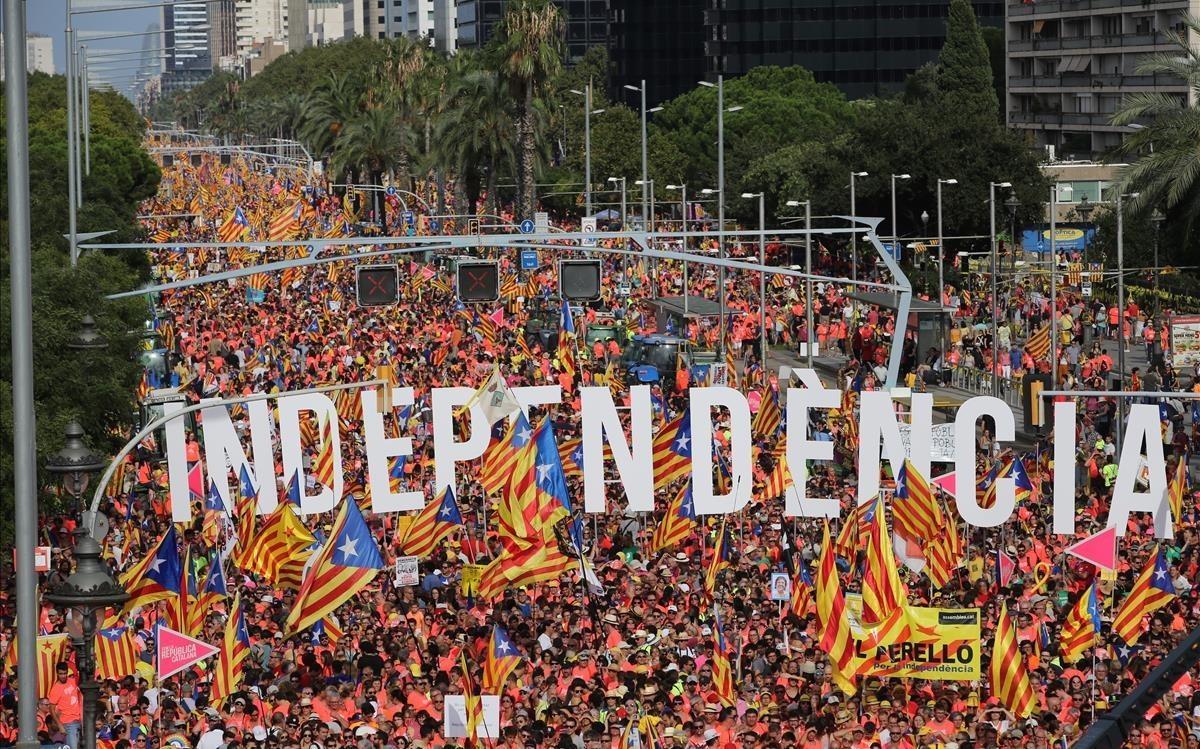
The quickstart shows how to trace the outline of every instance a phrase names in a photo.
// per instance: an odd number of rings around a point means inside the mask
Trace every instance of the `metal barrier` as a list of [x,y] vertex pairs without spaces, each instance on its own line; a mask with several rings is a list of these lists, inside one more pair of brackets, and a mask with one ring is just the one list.
[[[993,375],[986,371],[973,368],[960,366],[952,370],[951,381],[951,387],[965,391],[974,395],[991,395],[993,386]],[[1000,397],[1010,406],[1017,407],[1021,406],[1021,381],[1011,378],[999,377],[999,384]]]

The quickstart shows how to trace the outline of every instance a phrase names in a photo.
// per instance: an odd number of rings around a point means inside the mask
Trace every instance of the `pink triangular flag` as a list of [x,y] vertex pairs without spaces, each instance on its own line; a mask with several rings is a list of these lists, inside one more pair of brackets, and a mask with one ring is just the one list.
[[937,486],[953,497],[956,491],[956,483],[955,472],[950,472],[931,479],[931,483]]
[[208,644],[162,625],[157,632],[157,664],[159,680],[164,679],[181,671],[200,661],[217,653],[219,648]]
[[996,552],[997,580],[1000,587],[1007,586],[1016,569],[1016,562],[1007,554],[1002,550],[997,549]]
[[1115,527],[1109,527],[1066,548],[1066,552],[1105,570],[1115,570],[1117,566],[1117,536]]

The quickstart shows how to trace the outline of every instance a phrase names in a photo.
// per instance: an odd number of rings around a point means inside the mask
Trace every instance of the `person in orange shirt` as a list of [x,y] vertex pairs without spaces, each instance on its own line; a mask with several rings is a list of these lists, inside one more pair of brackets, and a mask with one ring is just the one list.
[[55,717],[62,725],[66,736],[66,743],[73,747],[79,747],[82,718],[82,696],[75,679],[69,678],[67,663],[61,662],[56,665],[56,681],[51,687],[47,696]]

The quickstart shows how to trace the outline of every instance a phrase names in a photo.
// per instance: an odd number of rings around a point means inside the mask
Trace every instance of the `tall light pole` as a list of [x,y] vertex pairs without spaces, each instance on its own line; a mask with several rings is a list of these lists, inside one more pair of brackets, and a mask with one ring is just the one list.
[[[644,207],[648,202],[649,210],[648,214],[644,214],[644,230],[649,234],[654,233],[654,180],[638,180],[634,183],[641,188]],[[658,280],[657,267],[657,258],[651,258],[650,267],[652,282],[652,298],[657,298],[657,284]],[[653,239],[648,239],[650,246],[654,246]]]
[[898,242],[897,204],[896,193],[896,184],[897,180],[907,180],[911,178],[911,174],[905,173],[903,174],[891,174],[891,204],[892,234],[894,249]]
[[992,355],[990,380],[992,384],[992,395],[998,398],[1000,393],[999,378],[997,373],[999,362],[999,312],[997,259],[998,251],[995,221],[995,188],[1011,188],[1011,182],[989,182],[989,205],[991,250],[990,254],[991,264],[992,347]]
[[[685,256],[688,252],[687,223],[687,184],[667,184],[666,189],[671,191],[679,190],[681,194],[680,198],[681,212],[681,230],[684,235],[681,241],[681,251]],[[688,301],[689,289],[689,273],[688,262],[685,258],[683,262],[683,280],[682,291],[685,322],[689,311]]]
[[17,615],[16,650],[18,661],[28,665],[18,670],[18,749],[35,749],[41,745],[38,739],[37,637],[38,621],[37,579],[34,567],[34,548],[37,543],[36,437],[33,383],[31,253],[28,148],[28,113],[25,2],[10,1],[3,4],[3,38],[7,53],[4,57],[6,84],[4,88],[6,120],[10,305],[12,372],[15,571]]
[[[851,280],[857,282],[858,257],[857,246],[857,222],[856,199],[856,178],[868,176],[869,173],[865,171],[858,172],[852,171],[850,174],[850,203],[851,215],[855,228],[851,233],[852,259]],[[858,289],[855,283],[853,291]]]
[[592,191],[590,121],[591,115],[603,113],[604,109],[592,110],[592,85],[590,80],[584,90],[570,89],[571,93],[585,97],[584,111],[585,125],[585,215],[592,216]]
[[[1125,197],[1138,198],[1138,193],[1123,194],[1117,191],[1116,200],[1117,246],[1118,318],[1118,361],[1117,368],[1122,384],[1122,390],[1126,389],[1127,375],[1125,367],[1125,357],[1127,341],[1125,335],[1125,294],[1124,271],[1123,201]],[[1126,413],[1125,398],[1117,398],[1118,406],[1117,433],[1117,444],[1121,444],[1121,436]]]
[[[657,107],[648,110],[646,98],[646,81],[642,78],[640,87],[629,84],[624,85],[624,89],[640,93],[641,146],[641,163],[642,171],[640,183],[645,183],[649,180],[648,171],[647,114],[654,112],[661,111],[663,107]],[[646,197],[643,193],[642,202],[643,227],[648,226],[647,212],[648,206]]]
[[[742,110],[742,106],[736,106],[726,109],[724,105],[723,86],[723,75],[718,75],[717,84],[700,80],[699,85],[717,89],[718,170],[718,186],[716,190],[718,197],[718,256],[722,259],[726,259],[726,250],[724,234],[725,201],[724,138],[724,115],[727,111],[731,113]],[[724,338],[726,323],[726,270],[723,264],[718,271],[719,334],[717,338],[719,355],[724,353]]]
[[[760,278],[759,290],[760,294],[760,359],[765,381],[768,364],[767,358],[768,350],[768,343],[766,323],[766,271],[762,270],[759,274]],[[742,198],[747,199],[757,198],[759,210],[759,262],[761,266],[766,266],[765,245],[765,192],[753,193],[748,192],[740,194]]]
[[[944,258],[943,209],[942,191],[943,185],[958,185],[958,180],[954,178],[939,179],[937,181],[937,228],[938,250],[938,286],[939,314],[944,317],[944,293],[945,289],[944,274]],[[944,318],[941,322],[941,335],[942,369],[946,369],[948,353],[947,349],[946,326]]]
[[[611,183],[620,183],[621,195],[621,226],[623,232],[626,227],[626,177],[610,177],[607,181]],[[628,269],[628,252],[622,254],[622,279],[623,284],[629,284]],[[629,248],[627,239],[623,244],[626,252]]]
[[816,343],[816,336],[814,324],[814,305],[812,273],[811,238],[811,199],[803,201],[789,200],[785,203],[789,207],[805,206],[805,264],[807,276],[806,281],[806,324],[807,328],[806,341],[806,349],[807,367],[811,369],[813,365],[814,347]]
[[1058,195],[1060,189],[1069,197],[1072,191],[1070,184],[1065,184],[1059,189],[1056,177],[1051,186],[1049,230],[1050,274],[1050,309],[1049,322],[1051,330],[1050,343],[1051,371],[1052,385],[1057,388],[1058,382],[1058,351],[1060,330],[1057,313],[1057,251],[1056,247],[1057,225]]
[[1152,212],[1151,219],[1154,229],[1154,242],[1153,246],[1154,258],[1154,288],[1155,302],[1154,313],[1155,321],[1159,323],[1160,307],[1160,274],[1159,247],[1161,228],[1166,216],[1156,207]]

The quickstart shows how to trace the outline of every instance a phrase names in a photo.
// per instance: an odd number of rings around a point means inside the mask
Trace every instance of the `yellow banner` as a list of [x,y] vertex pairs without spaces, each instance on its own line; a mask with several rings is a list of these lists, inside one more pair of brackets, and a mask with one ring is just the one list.
[[484,565],[470,564],[463,565],[460,583],[460,591],[462,596],[469,596],[473,595],[477,592]]
[[[919,631],[907,641],[877,648],[876,662],[863,671],[864,675],[915,678],[930,680],[977,680],[981,678],[981,630],[979,609],[954,609],[909,607],[913,622]],[[867,660],[868,654],[864,639],[868,636],[861,624],[862,596],[850,593],[846,597],[848,618],[856,640],[855,667]]]

